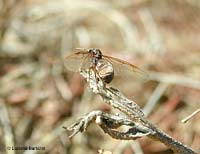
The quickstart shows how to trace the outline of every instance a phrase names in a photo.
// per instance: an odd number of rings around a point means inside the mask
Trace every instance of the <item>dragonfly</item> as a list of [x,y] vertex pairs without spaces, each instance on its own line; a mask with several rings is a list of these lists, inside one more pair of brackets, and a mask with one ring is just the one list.
[[82,49],[78,48],[79,51],[65,57],[64,62],[65,67],[69,70],[74,72],[78,72],[82,70],[89,69],[93,69],[98,75],[102,80],[104,83],[108,84],[113,80],[115,76],[127,76],[139,78],[143,80],[147,80],[148,74],[144,71],[138,67],[130,63],[123,60],[106,55],[102,54],[101,50],[99,49],[94,48],[88,49]]

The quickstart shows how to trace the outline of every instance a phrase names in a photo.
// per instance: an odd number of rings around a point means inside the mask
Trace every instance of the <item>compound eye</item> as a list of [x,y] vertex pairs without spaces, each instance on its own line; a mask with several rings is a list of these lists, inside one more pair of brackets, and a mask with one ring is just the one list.
[[93,51],[93,49],[89,49],[88,52],[92,53]]
[[98,49],[96,49],[96,53],[100,53],[102,52]]

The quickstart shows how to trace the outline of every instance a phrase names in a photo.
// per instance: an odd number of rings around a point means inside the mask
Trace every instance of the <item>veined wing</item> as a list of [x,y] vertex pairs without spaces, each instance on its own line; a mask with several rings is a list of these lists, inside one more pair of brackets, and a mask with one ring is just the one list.
[[115,76],[122,76],[126,78],[127,76],[127,79],[131,77],[131,78],[138,79],[142,81],[144,81],[148,80],[148,74],[144,71],[142,70],[138,67],[123,60],[109,56],[105,55],[103,55],[103,58],[108,61],[113,65]]
[[64,60],[64,64],[67,69],[71,71],[76,72],[80,71],[80,69],[89,68],[91,63],[91,57],[89,53],[89,52],[83,50],[83,51],[76,52],[72,54],[65,57]]

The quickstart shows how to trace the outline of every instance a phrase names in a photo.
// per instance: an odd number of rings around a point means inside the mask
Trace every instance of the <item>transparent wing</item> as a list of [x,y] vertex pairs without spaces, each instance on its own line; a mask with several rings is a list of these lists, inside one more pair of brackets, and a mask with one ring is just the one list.
[[78,72],[80,69],[89,68],[91,64],[91,54],[90,56],[89,52],[85,51],[80,51],[78,52],[77,52],[65,57],[64,60],[64,66],[69,70],[74,72]]
[[130,79],[131,78],[138,79],[142,81],[144,81],[148,80],[148,75],[147,73],[136,66],[127,62],[123,60],[121,60],[117,58],[112,57],[104,55],[103,54],[103,58],[111,63],[112,63],[114,70],[115,76],[120,76],[124,78]]

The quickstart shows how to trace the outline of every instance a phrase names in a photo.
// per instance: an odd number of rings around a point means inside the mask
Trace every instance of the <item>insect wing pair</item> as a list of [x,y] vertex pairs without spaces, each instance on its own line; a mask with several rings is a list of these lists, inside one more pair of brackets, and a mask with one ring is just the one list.
[[[120,59],[105,55],[103,55],[99,49],[91,49],[87,50],[83,49],[78,49],[79,51],[72,54],[66,57],[65,57],[64,61],[65,67],[69,70],[74,72],[78,72],[78,71],[90,68],[92,68],[99,73],[102,78],[106,77],[106,74],[103,73],[112,73],[112,69],[114,71],[113,74],[113,76],[114,78],[119,77],[123,79],[130,78],[130,77],[134,79],[139,79],[143,81],[147,79],[148,76],[147,73],[142,70],[136,66],[125,61]],[[99,51],[101,55],[100,54],[100,58],[96,58],[96,51]],[[113,78],[107,79],[109,80],[103,79],[107,83],[111,82]]]

